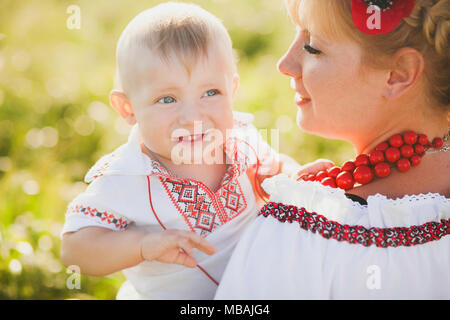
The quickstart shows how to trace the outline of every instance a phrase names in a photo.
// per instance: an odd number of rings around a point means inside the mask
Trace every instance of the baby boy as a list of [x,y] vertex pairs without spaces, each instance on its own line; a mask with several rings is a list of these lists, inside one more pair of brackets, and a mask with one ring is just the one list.
[[212,299],[225,267],[235,245],[243,232],[256,216],[261,206],[260,177],[279,173],[281,166],[276,153],[265,143],[252,124],[252,115],[232,111],[233,102],[239,83],[230,37],[221,22],[211,14],[195,5],[179,3],[164,3],[137,15],[124,30],[117,44],[117,85],[110,95],[111,105],[127,123],[133,126],[127,143],[102,158],[90,169],[85,178],[90,186],[69,204],[62,236],[62,260],[65,265],[78,265],[83,274],[102,276],[123,270],[127,280],[118,293],[117,298],[134,299]]

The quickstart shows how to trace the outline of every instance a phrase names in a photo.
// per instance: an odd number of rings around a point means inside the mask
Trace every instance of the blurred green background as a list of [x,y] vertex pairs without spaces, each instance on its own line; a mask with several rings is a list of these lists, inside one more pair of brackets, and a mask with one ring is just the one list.
[[[120,33],[129,21],[141,11],[162,1],[77,0],[0,0],[0,299],[113,299],[124,278],[121,273],[101,278],[81,276],[81,289],[70,289],[65,285],[70,275],[59,260],[60,240],[59,236],[64,220],[64,214],[68,202],[85,189],[84,175],[100,156],[113,150],[126,141],[130,127],[109,107],[108,95],[113,86],[115,46]],[[303,133],[295,125],[296,109],[288,78],[276,72],[276,64],[293,39],[295,30],[288,17],[282,0],[206,0],[189,2],[197,3],[222,19],[229,31],[239,58],[241,85],[235,104],[235,110],[250,112],[255,115],[255,125],[262,129],[278,128],[280,133],[279,151],[290,155],[303,164],[318,158],[328,158],[339,164],[355,155],[351,146],[345,142],[327,140]],[[77,6],[81,17],[79,29],[73,27],[71,5]]]

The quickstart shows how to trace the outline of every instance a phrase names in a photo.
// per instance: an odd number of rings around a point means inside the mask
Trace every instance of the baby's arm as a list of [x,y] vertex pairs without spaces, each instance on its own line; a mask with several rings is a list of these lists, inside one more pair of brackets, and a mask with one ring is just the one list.
[[334,163],[329,160],[324,159],[320,159],[302,166],[296,161],[288,155],[279,153],[277,159],[273,161],[272,168],[269,174],[262,174],[258,171],[258,181],[261,183],[266,178],[282,173],[292,177],[296,178],[304,174],[315,174],[320,171],[325,170],[325,171],[334,166]]
[[167,230],[162,232],[150,233],[134,230],[115,231],[100,227],[87,227],[74,232],[64,233],[62,240],[61,257],[64,266],[77,265],[83,274],[95,276],[104,276],[136,265],[144,261],[156,260],[162,262],[184,265],[191,268],[196,266],[197,262],[191,255],[196,248],[210,255],[214,253],[216,249],[204,239],[194,232],[179,230]]
[[255,190],[255,196],[260,207],[263,206],[269,197],[261,185],[265,179],[281,173],[285,174],[296,179],[305,174],[315,174],[322,170],[326,170],[334,166],[334,163],[329,160],[321,159],[315,161],[301,166],[292,158],[284,154],[279,153],[277,160],[273,161],[271,169],[268,174],[261,174],[259,171],[256,177],[254,172],[249,174],[252,184],[253,190]]
[[292,176],[298,180],[302,177],[302,176],[310,174],[316,174],[320,171],[326,171],[331,168],[335,166],[335,165],[332,161],[324,159],[319,159],[311,163],[306,164],[300,167],[300,169]]

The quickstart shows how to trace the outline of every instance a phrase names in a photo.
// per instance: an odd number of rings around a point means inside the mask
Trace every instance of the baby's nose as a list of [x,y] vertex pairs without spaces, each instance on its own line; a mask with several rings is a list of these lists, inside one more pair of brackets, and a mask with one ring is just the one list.
[[184,106],[183,107],[179,109],[178,120],[181,124],[187,124],[192,123],[196,121],[201,121],[202,119],[202,113],[199,109],[199,107],[193,104],[188,105]]

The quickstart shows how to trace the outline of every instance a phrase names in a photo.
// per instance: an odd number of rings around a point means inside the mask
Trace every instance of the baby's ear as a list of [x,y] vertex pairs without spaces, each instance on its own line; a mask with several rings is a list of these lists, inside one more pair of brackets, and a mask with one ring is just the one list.
[[133,112],[131,103],[124,92],[116,90],[112,90],[110,94],[110,103],[113,108],[119,113],[122,118],[124,118],[127,123],[133,126],[136,122],[135,116]]
[[237,91],[239,87],[240,79],[239,75],[236,72],[233,77],[233,87],[232,98],[234,99],[236,95]]

